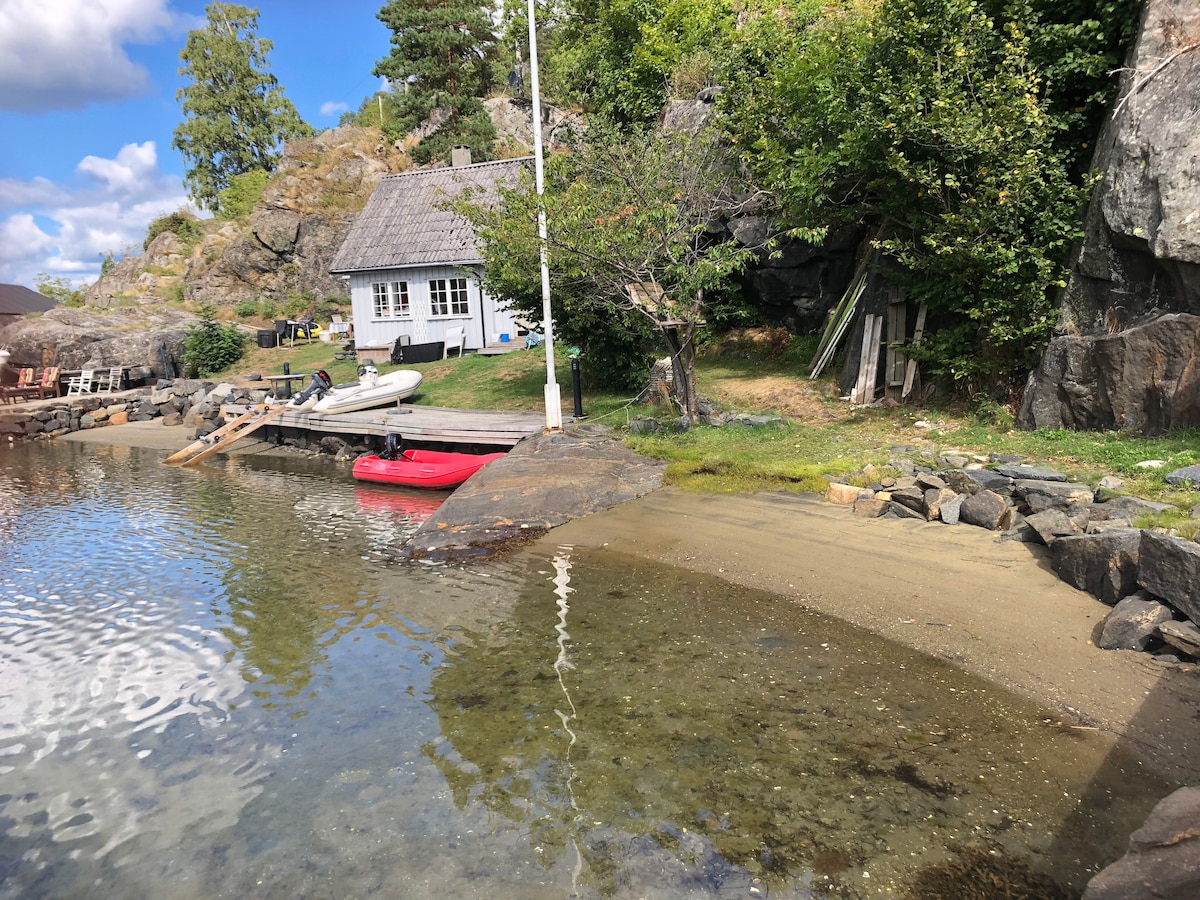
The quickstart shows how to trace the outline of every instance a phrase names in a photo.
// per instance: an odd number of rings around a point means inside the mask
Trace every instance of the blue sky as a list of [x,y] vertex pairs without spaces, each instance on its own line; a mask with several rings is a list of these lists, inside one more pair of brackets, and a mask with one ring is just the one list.
[[[148,223],[160,215],[190,206],[182,180],[183,162],[171,146],[173,131],[183,119],[175,95],[181,84],[178,55],[188,30],[203,26],[206,3],[192,0],[0,0],[0,205],[0,282],[33,286],[40,272],[79,284],[96,280],[104,255],[139,254]],[[341,0],[335,3],[300,0],[271,0],[240,4],[259,11],[258,35],[275,43],[270,56],[271,70],[302,117],[319,130],[336,126],[343,110],[354,109],[381,85],[370,71],[388,52],[390,33],[376,16],[384,0]]]

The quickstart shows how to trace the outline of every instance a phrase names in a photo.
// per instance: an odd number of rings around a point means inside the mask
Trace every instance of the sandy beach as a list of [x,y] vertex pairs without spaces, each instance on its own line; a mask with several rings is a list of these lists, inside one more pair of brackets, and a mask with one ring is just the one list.
[[[1050,570],[1047,548],[997,540],[996,535],[976,528],[905,520],[861,519],[816,497],[779,494],[700,496],[665,487],[645,497],[574,521],[551,531],[542,541],[636,555],[768,591],[780,598],[839,618],[906,646],[949,661],[963,669],[1046,705],[1069,727],[1097,732],[1125,745],[1169,778],[1189,779],[1200,773],[1200,672],[1195,665],[1164,664],[1145,653],[1100,650],[1091,642],[1109,607],[1061,582]],[[77,432],[61,439],[174,451],[188,443],[190,433],[152,421]],[[261,452],[269,446],[249,444],[242,452]]]

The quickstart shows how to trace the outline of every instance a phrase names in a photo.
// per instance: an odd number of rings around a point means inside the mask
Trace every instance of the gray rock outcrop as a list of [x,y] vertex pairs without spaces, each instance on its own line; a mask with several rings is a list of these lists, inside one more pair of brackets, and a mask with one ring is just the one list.
[[1089,882],[1082,900],[1142,900],[1149,897],[1158,900],[1191,900],[1200,895],[1200,788],[1184,787],[1175,791],[1158,804],[1142,826],[1131,837],[1127,854],[1103,870]]
[[1190,0],[1146,0],[1138,41],[1129,59],[1119,101],[1098,142],[1094,168],[1104,173],[1086,213],[1084,241],[1074,263],[1064,298],[1062,326],[1027,385],[1017,424],[1023,427],[1065,427],[1079,429],[1139,429],[1150,433],[1200,424],[1200,404],[1196,404],[1200,368],[1200,166],[1200,57],[1194,37],[1200,30],[1200,7]]

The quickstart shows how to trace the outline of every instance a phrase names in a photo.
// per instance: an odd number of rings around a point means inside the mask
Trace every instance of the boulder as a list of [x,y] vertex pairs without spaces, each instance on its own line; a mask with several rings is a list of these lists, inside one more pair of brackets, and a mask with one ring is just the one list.
[[1166,643],[1192,657],[1200,657],[1200,628],[1189,621],[1165,621],[1160,624],[1158,629],[1159,635]]
[[889,506],[888,513],[893,516],[899,518],[925,520],[924,514],[915,510],[908,506],[898,502],[893,501],[889,501]]
[[1170,608],[1152,599],[1142,591],[1119,601],[1104,621],[1102,632],[1097,644],[1102,649],[1144,651],[1158,635],[1159,626],[1174,619]]
[[1127,854],[1091,879],[1082,900],[1192,900],[1200,895],[1200,787],[1183,787],[1170,794],[1156,806],[1144,824],[1131,836]]
[[1133,429],[1156,433],[1200,424],[1200,404],[1194,403],[1200,386],[1200,234],[1195,217],[1200,205],[1200,115],[1200,57],[1188,44],[1200,30],[1200,7],[1193,3],[1146,0],[1137,42],[1123,69],[1119,103],[1101,131],[1092,168],[1102,173],[1085,216],[1083,241],[1074,261],[1062,302],[1061,335],[1054,338],[1028,381],[1017,421],[1022,428]]
[[1120,529],[1103,533],[1058,537],[1052,544],[1052,568],[1061,580],[1111,605],[1136,592],[1139,581],[1139,561],[1141,553],[1143,533],[1135,529]]
[[993,470],[1002,475],[1015,479],[1036,480],[1052,482],[1064,482],[1068,480],[1066,475],[1050,469],[1029,465],[1000,465]]
[[943,504],[953,501],[961,496],[952,490],[944,486],[940,488],[928,487],[924,493],[924,506],[927,520],[932,521],[940,519]]
[[1051,508],[1065,509],[1075,504],[1090,504],[1094,496],[1091,486],[1066,482],[1039,480],[1016,480],[1013,484],[1013,495],[1026,504],[1032,514]]
[[990,490],[997,493],[1006,495],[1010,493],[1014,480],[991,470],[983,469],[956,469],[939,473],[950,488],[961,494],[974,494],[982,490]]
[[1200,622],[1200,545],[1182,539],[1145,530],[1142,535],[1139,566],[1138,583],[1144,588],[1167,602],[1194,622]]
[[924,518],[926,513],[925,506],[925,493],[920,487],[911,487],[891,491],[891,501],[902,506]]
[[939,508],[939,515],[943,523],[950,525],[956,525],[960,521],[961,509],[962,503],[967,499],[965,495],[956,493],[953,498],[941,502]]
[[1047,509],[1029,516],[1024,521],[1035,530],[1043,543],[1050,545],[1058,538],[1070,535],[1081,534],[1085,531],[1064,511],[1059,509]]
[[826,494],[826,501],[840,505],[851,505],[860,499],[868,499],[872,497],[871,492],[861,487],[832,481],[827,487]]
[[1166,482],[1174,486],[1200,486],[1200,465],[1193,465],[1174,470],[1165,476]]
[[1094,511],[1101,512],[1109,519],[1120,518],[1132,521],[1141,515],[1161,513],[1175,508],[1172,504],[1152,501],[1130,496],[1123,496],[1110,499],[1100,504],[1095,504]]
[[860,499],[854,502],[853,507],[853,511],[856,516],[867,518],[876,518],[881,516],[888,512],[890,507],[889,501],[881,499],[871,498],[869,499]]
[[982,490],[965,498],[960,507],[959,514],[960,520],[969,524],[993,530],[999,528],[1010,506],[1006,498],[990,490]]

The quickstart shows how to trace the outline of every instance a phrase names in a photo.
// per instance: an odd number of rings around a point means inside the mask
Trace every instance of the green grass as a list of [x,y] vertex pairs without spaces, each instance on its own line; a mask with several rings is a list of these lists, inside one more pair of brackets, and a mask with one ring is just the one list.
[[[1163,476],[1174,469],[1200,461],[1200,431],[1190,430],[1154,437],[1114,432],[1074,432],[1061,429],[1024,432],[1007,427],[1006,417],[990,406],[972,410],[956,405],[849,410],[830,379],[811,383],[806,377],[807,348],[790,348],[773,358],[750,347],[736,357],[704,355],[697,362],[700,394],[715,399],[725,408],[744,413],[771,413],[778,386],[809,404],[814,416],[767,427],[699,427],[678,435],[669,426],[678,414],[670,408],[640,404],[628,396],[585,390],[582,400],[587,420],[612,426],[638,452],[668,461],[667,482],[695,492],[732,493],[766,490],[823,492],[826,475],[852,476],[868,465],[885,466],[895,446],[908,447],[932,460],[946,450],[1021,456],[1093,486],[1105,475],[1117,475],[1127,482],[1121,492],[1175,504],[1180,513],[1154,517],[1150,523],[1194,531],[1187,513],[1200,499],[1200,492],[1168,486]],[[519,351],[496,357],[472,356],[405,367],[420,370],[425,380],[412,402],[446,407],[536,411],[544,409],[545,353]],[[340,346],[316,341],[291,348],[251,348],[236,371],[279,375],[286,360],[294,373],[326,368],[336,384],[357,380],[357,361],[333,359]],[[570,365],[559,359],[556,370],[567,421],[572,413]],[[628,434],[631,418],[656,417],[665,428],[649,436]],[[1155,458],[1166,462],[1161,469],[1138,469],[1136,463]],[[770,379],[771,390],[759,394],[747,388]],[[398,367],[386,362],[378,366],[381,373]]]

